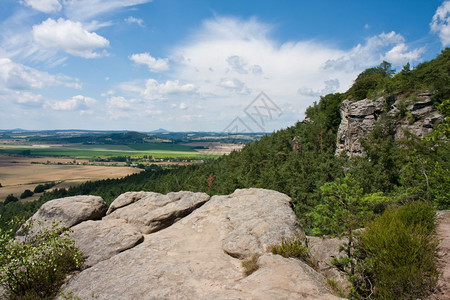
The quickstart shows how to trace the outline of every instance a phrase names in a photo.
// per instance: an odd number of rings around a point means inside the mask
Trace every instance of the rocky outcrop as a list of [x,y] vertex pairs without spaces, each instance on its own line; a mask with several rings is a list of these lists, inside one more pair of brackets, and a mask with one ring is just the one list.
[[[106,217],[99,221],[88,221],[73,227],[75,242],[83,246],[91,266],[71,277],[63,289],[83,299],[176,299],[337,299],[326,286],[326,278],[301,261],[267,253],[271,246],[280,243],[283,238],[305,236],[292,209],[289,197],[278,192],[260,189],[236,190],[229,196],[215,196],[188,215],[171,225],[149,234],[143,234],[143,242],[137,241],[140,235],[134,231],[147,225],[132,223],[130,211],[148,210],[146,213],[138,213],[137,216],[148,216],[150,211],[157,211],[171,203],[184,205],[182,201],[169,201],[180,197],[180,193],[171,193],[167,195],[151,194],[142,195],[131,201],[122,197],[120,201],[127,204],[119,205]],[[243,274],[242,260],[259,254],[258,264],[260,269],[246,277]],[[186,199],[199,197],[203,203],[206,198],[203,194],[191,193]],[[121,243],[122,236],[127,237],[128,243]],[[166,205],[156,206],[150,203],[166,203]],[[190,203],[197,203],[192,199]]]
[[371,133],[380,116],[384,112],[393,117],[397,120],[395,138],[400,139],[405,137],[405,132],[410,132],[420,137],[424,137],[432,131],[436,122],[443,120],[443,116],[432,108],[432,101],[429,93],[418,94],[419,100],[414,101],[406,99],[398,99],[390,108],[386,109],[389,106],[384,98],[373,100],[366,99],[354,102],[349,100],[344,100],[341,105],[341,122],[337,134],[336,155],[340,155],[344,151],[349,157],[366,155],[360,141],[366,138]]
[[348,241],[346,238],[338,239],[340,238],[329,238],[311,237],[307,237],[308,241],[308,246],[310,253],[317,265],[317,270],[327,278],[334,281],[338,289],[343,292],[348,292],[349,284],[344,273],[338,270],[332,263],[333,258],[345,257],[346,255],[344,251],[339,251],[342,245]]
[[[405,137],[405,132],[410,132],[417,136],[422,138],[431,133],[433,129],[436,122],[443,120],[443,116],[438,112],[432,108],[432,102],[428,94],[422,94],[422,99],[407,106],[407,111],[405,116],[399,120],[395,136],[396,139],[401,139]],[[399,101],[396,101],[393,106],[392,110],[389,111],[389,114],[394,116],[400,114],[399,105]]]
[[104,218],[108,220],[117,219],[123,219],[137,228],[143,233],[149,233],[158,231],[171,225],[208,201],[210,197],[204,193],[183,192],[174,192],[163,195],[158,193],[146,192],[131,192],[120,195],[111,205],[113,208],[108,210],[109,214]]
[[99,262],[110,258],[115,255],[128,249],[132,248],[143,241],[144,237],[134,226],[127,224],[125,220],[116,219],[118,220],[88,221],[84,222],[73,227],[72,230],[71,236],[75,242],[75,246],[83,252],[84,260],[84,266],[89,267]]
[[351,156],[358,155],[362,155],[363,151],[361,140],[367,137],[372,130],[379,116],[382,112],[385,100],[381,98],[375,101],[367,99],[355,102],[348,100],[344,100],[341,105],[341,123],[338,130],[337,139],[336,155],[340,155],[341,152],[345,151]]
[[[34,222],[33,232],[27,234],[31,234],[31,235],[43,228],[47,227],[51,227],[53,222],[62,222],[65,227],[71,227],[87,220],[92,220],[101,219],[105,214],[107,210],[107,206],[105,202],[101,197],[95,196],[72,196],[74,197],[69,197],[51,200],[43,204],[38,210],[29,220]],[[19,230],[18,240],[22,239],[21,235],[24,231]]]

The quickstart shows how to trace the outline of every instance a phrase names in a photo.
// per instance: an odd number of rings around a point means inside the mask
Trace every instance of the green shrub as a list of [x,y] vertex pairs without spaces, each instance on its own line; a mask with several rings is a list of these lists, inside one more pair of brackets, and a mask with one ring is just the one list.
[[13,195],[14,194],[9,194],[5,199],[4,203],[5,205],[12,202],[18,202],[18,198]]
[[[55,224],[50,228],[42,229],[27,237],[24,243],[13,238],[11,232],[7,232],[0,230],[0,283],[6,290],[9,295],[10,299],[50,299],[55,295],[59,288],[67,273],[81,267],[82,259],[82,254],[74,245],[68,234],[68,229],[61,228],[60,224]],[[32,222],[25,229],[30,232],[34,232]]]
[[281,245],[271,247],[271,251],[273,254],[277,254],[287,258],[291,257],[295,258],[304,259],[304,260],[308,257],[309,253],[309,251],[307,247],[304,243],[302,239],[298,237],[287,239],[282,238]]
[[357,272],[352,279],[357,293],[362,296],[377,299],[421,299],[427,296],[435,285],[438,277],[438,273],[435,261],[438,243],[433,234],[435,226],[435,212],[432,205],[422,202],[413,202],[401,207],[388,209],[379,217],[369,224],[359,238],[355,247],[357,259]]
[[251,259],[245,260],[242,262],[242,266],[244,269],[244,275],[247,276],[248,276],[260,268],[257,262],[259,255],[253,255]]
[[20,195],[20,199],[24,199],[25,198],[30,197],[34,194],[31,190],[27,189]]

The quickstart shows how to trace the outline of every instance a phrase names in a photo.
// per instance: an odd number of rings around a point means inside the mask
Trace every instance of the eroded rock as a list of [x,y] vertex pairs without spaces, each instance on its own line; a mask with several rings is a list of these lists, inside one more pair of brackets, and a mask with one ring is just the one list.
[[75,242],[75,246],[83,253],[85,267],[89,267],[103,260],[105,260],[117,254],[133,247],[142,242],[144,238],[142,234],[136,230],[136,228],[129,224],[127,224],[125,220],[103,220],[101,221],[89,221],[83,222],[73,227],[72,230],[71,236]]
[[[277,192],[259,189],[238,190],[229,196],[215,196],[198,209],[169,227],[154,233],[145,235],[144,241],[140,244],[100,262],[74,276],[69,280],[64,289],[83,299],[158,299],[335,299],[325,284],[325,279],[318,273],[300,261],[264,253],[271,244],[279,244],[282,237],[291,238],[303,234],[296,217],[290,206],[290,200],[287,196]],[[235,257],[246,257],[255,254],[262,254],[258,261],[261,266],[259,270],[248,277],[243,276],[242,260]],[[101,222],[109,221],[111,216],[144,200],[144,198],[113,212]],[[163,196],[160,201],[165,201]]]
[[[418,94],[419,99],[414,101],[409,99],[399,99],[386,111],[387,104],[384,98],[373,100],[366,99],[354,102],[349,100],[344,100],[341,105],[341,122],[337,134],[336,155],[340,155],[343,152],[350,156],[364,156],[365,152],[361,144],[361,140],[369,136],[382,113],[385,112],[396,120],[395,128],[395,139],[402,139],[406,137],[406,131],[420,137],[424,137],[431,133],[436,123],[443,120],[443,116],[432,107],[432,101],[429,93]],[[400,108],[406,104],[406,108]]]
[[31,218],[37,225],[34,231],[44,227],[50,227],[53,222],[63,222],[65,227],[71,227],[87,220],[95,220],[100,219],[105,215],[107,208],[105,201],[100,196],[75,196],[71,197],[61,198],[49,201],[43,204]]
[[308,237],[308,246],[310,253],[313,257],[317,265],[318,271],[322,274],[327,278],[332,280],[336,283],[338,288],[343,292],[347,292],[350,285],[344,273],[339,271],[332,263],[333,258],[345,257],[345,251],[339,251],[340,247],[347,242],[347,238],[328,238],[312,237]]
[[349,156],[362,155],[363,151],[361,143],[361,140],[369,135],[373,128],[379,116],[382,112],[385,101],[383,97],[374,101],[366,99],[355,102],[348,100],[344,100],[341,105],[341,123],[338,130],[337,137],[336,155],[340,155],[344,150]]
[[208,201],[210,196],[204,193],[197,193],[181,191],[182,192],[174,192],[164,195],[157,193],[147,193],[143,192],[135,193],[126,193],[121,195],[112,204],[116,209],[111,211],[104,219],[106,220],[115,219],[122,219],[133,225],[143,233],[149,233],[158,231],[171,225]]

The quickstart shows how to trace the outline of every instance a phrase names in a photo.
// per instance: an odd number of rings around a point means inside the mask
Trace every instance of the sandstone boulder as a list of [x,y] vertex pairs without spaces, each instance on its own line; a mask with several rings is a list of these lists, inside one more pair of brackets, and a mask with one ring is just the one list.
[[[66,284],[63,289],[82,299],[257,299],[336,299],[327,288],[324,277],[300,261],[264,253],[271,244],[279,244],[282,237],[291,238],[303,234],[287,196],[278,192],[259,189],[238,190],[229,196],[215,196],[198,209],[169,227],[150,234],[146,234],[142,243],[98,263],[73,276]],[[247,257],[256,254],[262,254],[258,261],[260,269],[246,278],[243,274],[242,261],[236,257]],[[141,202],[144,198],[134,203],[118,209],[105,218],[101,222],[109,221],[113,214],[121,215],[121,211]],[[166,201],[163,196],[160,201]]]
[[271,246],[280,244],[282,238],[296,236],[303,238],[304,234],[300,227],[298,220],[291,208],[290,198],[284,194],[268,190],[246,189],[236,191],[228,197],[220,200],[230,207],[226,214],[226,222],[224,222],[227,230],[227,234],[223,240],[223,248],[225,252],[234,257],[241,258],[248,258],[256,253],[260,254],[267,251]]
[[115,209],[110,209],[110,213],[104,219],[108,220],[115,219],[122,219],[135,226],[143,233],[149,233],[158,231],[171,225],[208,201],[210,196],[204,193],[197,193],[181,191],[182,192],[173,192],[166,195],[155,193],[146,193],[142,192],[136,193],[125,193],[118,197],[112,204]]
[[72,227],[73,232],[71,234],[72,239],[75,241],[75,245],[83,254],[85,267],[89,267],[101,261],[109,258],[117,254],[133,247],[142,242],[144,238],[142,234],[135,229],[132,225],[127,224],[125,220],[105,220],[101,221],[86,221]]
[[48,227],[52,226],[52,222],[63,222],[66,227],[71,227],[87,220],[95,220],[100,219],[105,215],[107,208],[105,201],[100,196],[72,196],[74,197],[69,197],[51,200],[43,204],[31,218],[36,224],[40,224],[34,229],[37,230],[40,228]]
[[125,206],[140,200],[141,199],[146,197],[150,197],[154,195],[157,195],[157,193],[140,191],[141,192],[127,192],[120,195],[112,202],[107,211],[106,215],[110,214],[117,209]]

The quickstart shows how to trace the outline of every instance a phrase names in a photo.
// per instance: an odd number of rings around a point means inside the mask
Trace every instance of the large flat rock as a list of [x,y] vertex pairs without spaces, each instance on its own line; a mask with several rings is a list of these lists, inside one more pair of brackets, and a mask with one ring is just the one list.
[[[326,286],[324,277],[301,261],[265,253],[271,244],[280,244],[282,238],[289,238],[303,234],[293,211],[288,196],[277,192],[259,189],[238,190],[229,196],[214,196],[202,206],[171,226],[157,232],[145,235],[143,243],[100,262],[72,277],[63,289],[82,299],[318,299],[335,299]],[[258,261],[260,269],[246,278],[243,274],[242,260],[237,257],[247,257],[254,254],[262,254]],[[143,199],[116,210],[101,222],[109,221],[109,217],[143,200]]]
[[108,214],[104,219],[110,220],[113,219],[122,219],[133,225],[143,233],[149,233],[158,231],[171,225],[208,201],[210,196],[204,193],[197,193],[183,191],[179,192],[174,192],[163,195],[158,193],[146,192],[130,192],[120,195],[112,204]]
[[63,222],[65,227],[71,227],[84,221],[101,219],[105,215],[107,208],[105,201],[100,196],[74,196],[72,197],[60,198],[49,201],[43,204],[31,218],[36,224],[35,231],[40,228],[51,227],[53,222]]
[[87,221],[72,227],[73,232],[71,234],[72,239],[75,241],[75,246],[83,252],[84,260],[84,266],[89,267],[101,261],[108,259],[117,254],[133,247],[142,242],[144,238],[142,234],[135,229],[132,225],[127,224],[125,220],[104,220],[102,221]]

